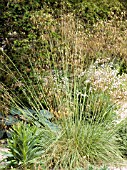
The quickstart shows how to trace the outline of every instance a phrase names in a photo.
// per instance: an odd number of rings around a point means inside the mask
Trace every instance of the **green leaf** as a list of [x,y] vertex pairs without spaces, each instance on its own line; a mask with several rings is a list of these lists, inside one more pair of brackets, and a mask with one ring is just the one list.
[[40,110],[40,112],[39,113],[43,115],[46,119],[50,119],[54,117],[53,114],[52,115],[49,111],[45,110]]
[[0,139],[2,139],[4,135],[4,133],[7,131],[3,130],[0,130]]
[[21,111],[19,111],[19,110],[15,108],[11,108],[10,113],[10,114],[15,115],[21,115]]
[[5,125],[8,126],[15,124],[17,121],[18,123],[18,120],[12,116],[10,114],[6,119],[5,121]]

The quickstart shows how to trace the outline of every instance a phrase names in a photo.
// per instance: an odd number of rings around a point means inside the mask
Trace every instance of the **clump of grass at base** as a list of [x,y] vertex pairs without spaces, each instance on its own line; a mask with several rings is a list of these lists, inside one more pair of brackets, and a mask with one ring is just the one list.
[[63,132],[58,141],[54,143],[51,148],[47,153],[46,157],[47,161],[49,159],[47,166],[49,165],[49,170],[52,166],[53,167],[57,169],[59,168],[72,169],[75,167],[83,167],[83,168],[87,167],[88,163],[94,164],[101,165],[104,163],[117,163],[123,159],[120,157],[120,153],[118,149],[118,145],[117,145],[115,136],[112,131],[113,130],[108,130],[100,125],[91,125],[86,123],[86,124],[80,122],[78,125],[73,123],[69,121],[66,126],[66,127],[63,128]]
[[[72,106],[68,110],[70,109],[70,115],[69,115],[61,120],[62,132],[57,139],[47,151],[45,157],[45,153],[42,158],[48,160],[46,167],[50,168],[59,169],[73,169],[79,167],[86,168],[89,163],[97,165],[102,165],[103,163],[110,164],[121,162],[122,160],[121,152],[119,151],[119,147],[116,139],[116,130],[117,126],[114,122],[115,118],[114,116],[113,109],[108,106],[110,105],[100,105],[101,111],[98,106],[98,112],[93,115],[89,112],[81,112],[82,108],[79,112],[79,105],[82,107],[83,103],[79,102],[76,91],[79,89],[75,89],[73,96],[74,100],[73,102],[68,101]],[[92,103],[94,98],[87,94],[89,102],[84,103],[88,109],[91,101]],[[93,107],[90,108],[89,111],[97,111],[96,108],[98,101],[95,99]],[[105,102],[104,98],[99,98],[103,104],[104,100]],[[92,115],[89,117],[87,115],[88,113]],[[72,96],[72,94],[69,95]]]

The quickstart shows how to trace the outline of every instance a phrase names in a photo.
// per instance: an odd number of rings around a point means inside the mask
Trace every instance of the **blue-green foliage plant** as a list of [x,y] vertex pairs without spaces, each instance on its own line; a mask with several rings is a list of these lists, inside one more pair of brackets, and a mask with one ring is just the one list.
[[38,127],[42,126],[46,126],[52,130],[57,132],[58,130],[59,132],[59,127],[50,120],[53,119],[54,116],[47,110],[42,110],[36,111],[31,109],[25,108],[27,109],[19,108],[19,106],[16,110],[16,108],[12,108],[11,107],[10,112],[6,117],[4,114],[0,113],[0,128],[1,126],[0,133],[0,139],[5,138],[11,137],[9,136],[11,135],[9,131],[9,130],[12,126],[18,122],[22,121],[33,124],[33,120],[35,125],[36,124]]

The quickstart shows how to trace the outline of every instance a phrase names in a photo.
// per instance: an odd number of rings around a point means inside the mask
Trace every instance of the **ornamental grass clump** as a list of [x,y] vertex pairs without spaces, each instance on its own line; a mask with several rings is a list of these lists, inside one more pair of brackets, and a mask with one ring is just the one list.
[[[119,149],[119,145],[116,138],[117,137],[116,133],[118,124],[116,123],[117,117],[115,113],[115,107],[111,102],[108,94],[99,90],[95,90],[90,82],[88,82],[85,76],[80,76],[77,72],[78,65],[74,70],[70,70],[70,65],[67,63],[63,63],[66,69],[58,70],[60,69],[55,66],[53,70],[49,72],[47,76],[41,77],[31,63],[31,68],[34,79],[34,81],[31,80],[31,77],[27,76],[27,82],[24,78],[15,65],[14,65],[19,77],[15,77],[16,80],[24,83],[24,86],[22,86],[21,91],[24,96],[27,106],[25,104],[21,99],[17,97],[15,93],[10,91],[7,94],[7,88],[5,91],[13,108],[20,109],[23,121],[30,123],[30,125],[13,126],[12,137],[8,142],[12,156],[7,158],[14,162],[14,167],[30,167],[36,158],[42,169],[53,169],[72,169],[80,167],[85,169],[90,164],[92,164],[100,166],[104,164],[120,164],[123,160],[122,155]],[[46,109],[54,115],[50,120],[46,120],[41,114],[41,109]],[[49,78],[46,85],[43,78]],[[29,110],[29,114],[27,114],[25,110]],[[30,145],[28,145],[28,141],[32,141]],[[37,113],[34,115],[32,110]],[[44,87],[48,87],[48,90]],[[55,130],[53,129],[55,124]],[[37,132],[36,134],[35,128]]]
[[[51,146],[42,157],[42,158],[47,160],[46,167],[50,168],[59,169],[73,169],[76,167],[81,167],[86,169],[89,163],[96,165],[109,164],[116,164],[122,161],[122,155],[120,151],[119,152],[119,147],[117,141],[116,133],[117,125],[115,121],[117,116],[114,114],[114,110],[113,106],[109,105],[109,99],[104,99],[108,96],[102,92],[95,93],[90,87],[88,91],[88,85],[86,85],[86,90],[82,95],[84,94],[84,99],[80,100],[77,94],[78,86],[75,80],[74,86],[74,90],[70,90],[67,94],[68,98],[66,98],[68,102],[68,109],[69,113],[68,116],[62,117],[60,122],[61,128],[61,133],[58,137],[57,141],[54,141]],[[98,98],[97,94],[101,96]],[[100,100],[100,106],[98,103]]]
[[[91,125],[86,123],[86,124],[80,122],[78,125],[69,122],[64,128],[63,133],[59,138],[59,140],[53,144],[51,148],[47,151],[46,158],[48,160],[47,163],[49,164],[45,165],[50,168],[53,167],[57,169],[59,168],[72,169],[76,167],[81,167],[86,168],[89,163],[96,165],[101,165],[104,163],[110,164],[115,163],[117,163],[123,159],[120,155],[120,151],[118,149],[118,144],[116,143],[116,139],[114,134],[112,130],[108,130],[100,125]],[[41,157],[44,159],[45,155],[44,157]]]

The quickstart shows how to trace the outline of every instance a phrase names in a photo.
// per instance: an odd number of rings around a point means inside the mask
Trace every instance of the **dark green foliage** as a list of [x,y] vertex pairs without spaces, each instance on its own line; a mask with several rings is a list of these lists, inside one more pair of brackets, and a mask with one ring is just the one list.
[[[69,1],[69,0],[64,3],[60,1],[44,1],[44,2],[39,0],[33,1],[26,1],[24,0],[20,1],[16,0],[18,1],[3,1],[1,4],[2,13],[1,18],[3,21],[0,28],[0,33],[1,43],[4,43],[4,48],[6,49],[7,53],[9,56],[16,51],[18,52],[16,52],[21,58],[21,52],[22,52],[27,49],[29,49],[29,44],[33,45],[32,41],[33,43],[34,41],[34,47],[36,41],[39,37],[40,36],[40,32],[39,28],[34,25],[31,19],[32,15],[36,12],[43,9],[45,14],[49,13],[58,18],[59,18],[61,14],[61,10],[66,13],[71,11],[72,12],[78,17],[86,23],[93,23],[101,19],[103,20],[106,19],[112,15],[111,13],[119,13],[123,7],[121,3],[117,0],[112,1],[106,0],[102,2],[103,1],[88,1],[84,0],[80,1]],[[69,6],[70,10],[68,12],[68,8]],[[9,34],[7,33],[11,33],[11,35]],[[16,50],[18,47],[18,51]],[[43,29],[44,31],[44,26]]]
[[114,1],[106,0],[103,1],[99,0],[100,1],[93,0],[95,1],[91,0],[87,1],[88,0],[77,0],[73,1],[69,0],[70,4],[71,4],[72,8],[76,13],[77,16],[85,22],[83,23],[93,24],[98,21],[101,20],[105,20],[110,19],[115,15],[120,15],[121,11],[124,7],[122,5],[119,1],[120,0],[112,0]]

